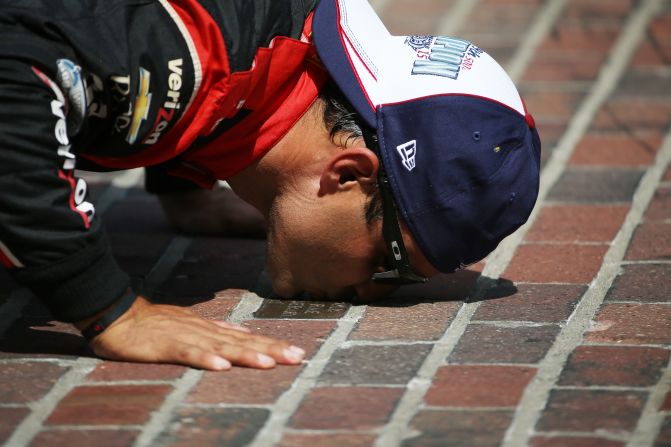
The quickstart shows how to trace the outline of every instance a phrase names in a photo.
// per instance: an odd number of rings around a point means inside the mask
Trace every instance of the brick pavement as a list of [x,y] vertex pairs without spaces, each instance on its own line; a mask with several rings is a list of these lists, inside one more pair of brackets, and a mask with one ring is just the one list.
[[55,321],[0,271],[0,441],[12,445],[176,446],[180,445],[325,446],[671,446],[671,134],[671,0],[372,0],[395,33],[457,34],[483,46],[508,68],[534,114],[545,144],[540,201],[528,224],[508,239],[483,263],[454,275],[441,277],[429,285],[404,289],[394,298],[371,305],[262,300],[268,283],[263,274],[263,242],[244,240],[190,238],[172,233],[154,200],[138,188],[139,174],[91,176],[99,213],[104,214],[118,258],[138,287],[160,300],[194,307],[201,315],[235,320],[266,334],[282,336],[308,349],[308,358],[302,366],[255,371],[238,368],[226,373],[212,373],[171,365],[136,365],[92,359],[77,332]]

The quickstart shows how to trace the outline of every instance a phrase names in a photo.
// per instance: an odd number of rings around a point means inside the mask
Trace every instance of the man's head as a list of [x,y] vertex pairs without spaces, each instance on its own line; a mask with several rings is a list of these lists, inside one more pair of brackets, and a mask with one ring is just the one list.
[[314,40],[320,57],[338,88],[331,86],[276,147],[261,160],[258,166],[273,179],[274,196],[263,205],[269,222],[269,268],[276,291],[284,295],[305,291],[318,295],[336,295],[354,288],[359,295],[373,296],[392,287],[378,284],[379,280],[417,281],[440,272],[449,273],[484,258],[501,240],[525,222],[532,209],[538,192],[540,143],[533,122],[512,82],[493,59],[474,45],[459,39],[427,36],[391,37],[365,0],[323,0],[318,4],[313,23]]

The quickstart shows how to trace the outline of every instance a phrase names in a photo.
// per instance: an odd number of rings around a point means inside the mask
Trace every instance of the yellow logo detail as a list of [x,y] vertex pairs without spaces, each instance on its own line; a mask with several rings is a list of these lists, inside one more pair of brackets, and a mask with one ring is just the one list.
[[139,69],[139,74],[140,78],[138,86],[138,91],[134,101],[132,120],[129,132],[126,139],[129,144],[134,144],[137,139],[142,122],[147,119],[152,95],[149,91],[151,72],[141,67]]

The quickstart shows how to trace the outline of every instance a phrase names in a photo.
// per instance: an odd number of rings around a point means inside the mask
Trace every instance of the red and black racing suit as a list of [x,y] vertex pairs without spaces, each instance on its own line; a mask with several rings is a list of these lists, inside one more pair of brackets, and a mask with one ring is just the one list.
[[[55,318],[64,321],[81,321],[116,302],[129,286],[129,277],[115,262],[93,204],[88,202],[86,183],[75,176],[75,169],[102,170],[154,166],[147,179],[162,179],[155,173],[167,172],[204,186],[234,174],[268,150],[309,106],[325,77],[315,66],[304,25],[317,0],[9,0],[0,0],[0,261],[19,283],[28,287],[47,304]],[[171,188],[170,182],[155,181],[154,190]]]

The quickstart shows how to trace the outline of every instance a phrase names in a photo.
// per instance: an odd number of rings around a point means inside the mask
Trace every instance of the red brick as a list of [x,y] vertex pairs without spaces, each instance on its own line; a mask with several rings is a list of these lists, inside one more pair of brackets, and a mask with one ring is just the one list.
[[97,366],[96,369],[89,374],[86,379],[93,382],[126,381],[141,381],[145,380],[158,381],[163,380],[167,381],[176,379],[183,375],[187,368],[178,365],[156,364],[145,364],[104,361]]
[[[205,372],[199,383],[195,386],[188,398],[188,402],[209,404],[224,403],[253,404],[272,403],[285,391],[292,385],[294,379],[302,371],[300,366],[280,366],[270,370],[257,370],[245,368],[235,368],[226,372]],[[270,336],[277,337],[281,336],[307,351],[307,358],[311,357],[323,341],[335,327],[335,322],[329,321],[253,320],[246,323],[259,333]]]
[[67,369],[52,363],[36,362],[30,363],[7,363],[0,366],[0,403],[26,403],[35,401],[41,399],[52,387]]
[[537,430],[544,431],[563,431],[598,432],[605,434],[609,432],[620,435],[624,432],[631,432],[635,427],[647,396],[647,393],[628,391],[576,390],[554,390],[551,394],[545,409],[537,425]]
[[473,316],[473,320],[497,321],[561,322],[567,320],[585,291],[587,286],[577,285],[531,284],[519,284],[514,294],[500,297],[488,294]]
[[283,393],[290,388],[294,380],[302,370],[302,366],[285,366],[281,365],[269,370],[263,370],[244,368],[237,368],[224,372],[206,372],[186,400],[191,403],[206,404],[272,404]]
[[[580,101],[584,96],[584,92],[576,91],[566,91],[565,89],[557,88],[553,89],[551,85],[544,85],[544,89],[522,90],[520,95],[523,97],[528,110],[532,113],[537,122],[543,119],[559,119],[566,122],[571,119]],[[545,134],[541,133],[544,141]]]
[[668,67],[671,56],[671,36],[669,36],[668,29],[671,28],[671,17],[666,17],[658,18],[652,22],[648,28],[647,34],[648,38],[643,41],[633,58],[632,64],[634,67],[649,68],[664,68]]
[[564,447],[568,446],[573,447],[624,447],[626,443],[595,437],[566,437],[558,436],[556,437],[535,437],[530,440],[530,447]]
[[671,392],[668,392],[663,403],[662,404],[660,408],[660,411],[671,411]]
[[601,0],[581,0],[568,3],[567,7],[562,12],[562,16],[565,20],[569,19],[576,20],[583,20],[590,19],[594,20],[617,19],[622,19],[630,14],[635,4],[630,0],[609,0],[605,2]]
[[671,223],[657,222],[647,222],[640,225],[636,230],[633,238],[626,255],[626,260],[653,260],[657,259],[666,260],[671,260]]
[[310,358],[316,351],[323,342],[330,334],[337,324],[333,321],[278,320],[251,320],[243,323],[253,331],[258,334],[285,340],[292,344],[300,347],[306,351],[306,358]]
[[322,447],[372,447],[376,439],[376,435],[348,434],[318,434],[313,433],[305,434],[292,434],[285,434],[277,447],[313,447],[317,446]]
[[348,388],[340,387],[332,388],[314,388],[304,400],[290,421],[290,427],[300,429],[332,429],[365,430],[376,428],[381,426],[388,422],[393,410],[405,390],[401,388],[382,388],[364,387]]
[[559,379],[558,385],[581,386],[608,386],[641,387],[652,386],[656,384],[669,360],[669,351],[664,349],[641,347],[593,346],[579,346],[571,355]]
[[671,220],[671,189],[670,185],[665,187],[660,187],[655,193],[649,205],[644,217],[645,221],[654,221]]
[[671,443],[671,416],[665,418],[659,433],[655,442],[654,447],[668,447]]
[[642,130],[651,130],[662,132],[666,130],[671,119],[671,105],[668,100],[661,100],[658,98],[648,98],[626,97],[624,98],[614,98],[608,101],[601,109],[594,120],[591,126],[591,130],[608,130],[613,131],[620,130],[624,127]]
[[145,385],[143,386],[81,386],[74,389],[65,396],[47,419],[47,425],[117,425],[142,424],[148,421],[151,412],[159,408],[163,402],[166,395],[173,390],[171,386]]
[[499,327],[482,324],[470,324],[450,356],[448,360],[452,363],[537,363],[543,358],[553,343],[559,330],[557,326],[523,327]]
[[569,165],[627,166],[648,166],[654,162],[657,151],[661,145],[662,137],[660,132],[648,132],[642,133],[611,132],[607,133],[589,133],[578,143],[574,152],[569,161]]
[[536,221],[526,236],[526,241],[539,242],[610,242],[615,238],[630,208],[625,206],[571,205],[549,205],[543,207]]
[[525,388],[536,373],[536,368],[509,366],[471,365],[447,365],[439,369],[425,398],[426,403],[431,406],[450,407],[513,407],[517,405]]
[[87,447],[91,446],[100,447],[131,447],[139,434],[137,431],[117,430],[51,430],[41,432],[35,437],[31,443],[31,447],[48,447],[57,446],[80,447]]
[[350,336],[351,339],[360,340],[435,340],[440,338],[461,306],[461,302],[455,301],[444,301],[424,302],[422,298],[413,300],[403,299],[395,299],[376,302],[369,306],[356,328]]
[[238,289],[227,289],[216,293],[214,298],[202,302],[194,305],[191,308],[194,312],[204,318],[214,320],[225,320],[233,309],[237,306],[243,295],[249,291]]
[[533,243],[521,245],[503,276],[516,282],[524,282],[543,283],[552,282],[586,284],[591,282],[598,272],[608,247],[604,245],[542,244]]
[[626,265],[622,267],[622,271],[616,278],[605,299],[608,301],[629,301],[652,302],[671,302],[671,294],[669,294],[668,285],[671,284],[671,265],[665,264],[644,264],[640,265]]
[[483,411],[461,410],[433,410],[429,411],[423,410],[418,413],[411,423],[411,436],[403,443],[403,447],[454,447],[459,446],[480,447],[501,445],[506,431],[512,420],[513,411]]
[[671,344],[671,305],[655,304],[610,304],[602,307],[596,317],[596,323],[585,335],[586,340],[592,342],[621,343],[630,344]]
[[30,412],[29,408],[22,407],[4,408],[0,407],[0,443],[4,443],[11,435],[17,427]]
[[391,33],[397,35],[428,34],[434,34],[441,18],[449,9],[449,2],[437,2],[433,0],[398,0],[389,3],[381,14],[381,18]]
[[173,416],[173,420],[168,424],[167,429],[154,444],[164,446],[176,447],[209,446],[246,446],[250,444],[268,418],[270,412],[266,409],[256,408],[207,408],[188,407],[179,409]]

